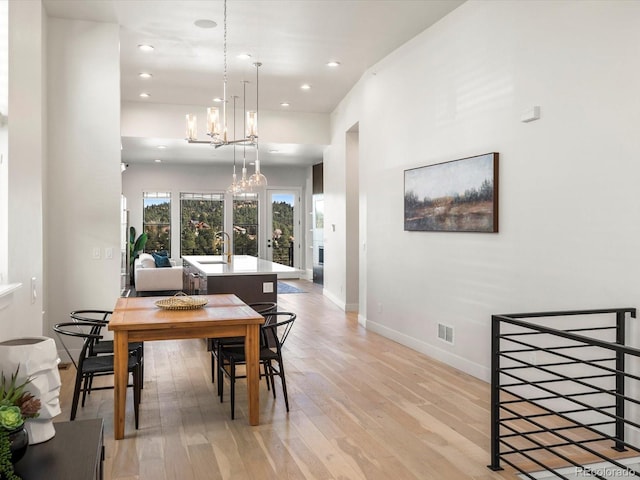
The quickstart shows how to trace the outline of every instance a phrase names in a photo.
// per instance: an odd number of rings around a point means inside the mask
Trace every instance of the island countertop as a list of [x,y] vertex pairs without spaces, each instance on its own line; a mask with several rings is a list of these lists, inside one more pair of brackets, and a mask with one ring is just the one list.
[[288,277],[303,273],[299,270],[292,267],[247,255],[232,255],[231,259],[231,263],[226,263],[226,257],[218,255],[198,255],[194,256],[183,256],[182,259],[203,273],[208,277],[217,276],[252,275],[268,274],[285,275]]

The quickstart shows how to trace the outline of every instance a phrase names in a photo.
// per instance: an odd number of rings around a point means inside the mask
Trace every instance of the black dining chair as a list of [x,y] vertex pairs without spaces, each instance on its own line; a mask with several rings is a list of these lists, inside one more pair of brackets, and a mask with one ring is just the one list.
[[[92,387],[91,383],[94,377],[114,374],[114,355],[90,355],[89,353],[98,341],[102,339],[101,335],[95,333],[96,322],[84,322],[76,321],[72,322],[65,322],[56,324],[53,329],[76,369],[76,374],[70,419],[74,420],[76,416],[80,393],[82,393],[82,406],[84,407],[87,392],[91,389],[96,390],[113,389],[113,386]],[[139,423],[139,408],[141,393],[141,362],[138,350],[133,350],[128,357],[128,371],[132,373],[133,383],[127,386],[133,387],[135,424],[137,430]],[[62,336],[81,338],[83,342],[81,350],[76,361],[70,352]]]
[[[85,309],[72,311],[69,315],[74,322],[86,322],[95,323],[96,327],[92,333],[100,336],[102,328],[108,325],[111,316],[113,312],[106,310]],[[108,354],[109,355],[114,353],[113,340],[100,340],[96,339],[94,343],[90,347],[89,356]],[[144,346],[143,342],[129,342],[129,352],[138,351],[141,365],[141,388],[144,388]],[[91,380],[89,386],[88,393],[90,393],[91,387]]]
[[[215,382],[216,375],[215,374],[217,363],[218,375],[218,383],[217,388],[219,397],[222,395],[222,387],[220,384],[222,380],[222,375],[220,361],[220,350],[222,345],[233,346],[244,346],[245,337],[224,337],[222,338],[215,338],[211,339],[211,373],[212,383]],[[277,311],[277,303],[273,302],[255,302],[247,305],[258,313],[264,316]]]
[[[289,410],[289,406],[282,352],[282,348],[288,336],[296,318],[296,314],[289,312],[273,312],[266,315],[266,322],[261,328],[260,363],[265,373],[260,373],[260,377],[265,376],[270,384],[274,399],[276,396],[274,381],[274,376],[280,376],[287,413]],[[231,419],[235,418],[235,381],[239,378],[246,378],[246,375],[239,376],[236,372],[236,366],[246,364],[244,345],[222,345],[220,351],[220,360],[221,370],[218,371],[230,377]],[[220,391],[220,401],[223,397],[222,387],[223,383],[219,377]]]

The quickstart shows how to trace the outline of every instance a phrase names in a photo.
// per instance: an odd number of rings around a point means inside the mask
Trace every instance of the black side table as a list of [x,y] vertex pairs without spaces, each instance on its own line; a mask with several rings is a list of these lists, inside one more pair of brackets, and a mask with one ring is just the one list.
[[103,419],[89,419],[70,422],[62,422],[54,423],[56,434],[52,439],[42,443],[29,446],[24,457],[14,465],[15,472],[24,480],[103,480],[103,472],[104,449],[103,442]]

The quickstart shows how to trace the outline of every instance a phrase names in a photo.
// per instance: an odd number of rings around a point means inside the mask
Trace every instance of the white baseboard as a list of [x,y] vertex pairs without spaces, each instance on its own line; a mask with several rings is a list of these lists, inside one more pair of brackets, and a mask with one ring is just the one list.
[[323,295],[325,296],[344,311],[347,312],[357,312],[359,309],[359,303],[346,303],[344,300],[340,299],[327,290],[323,288]]
[[322,292],[324,296],[325,296],[331,301],[344,311],[346,311],[346,306],[345,302],[334,295],[329,291],[325,288],[324,287]]
[[367,329],[415,350],[426,355],[482,380],[486,382],[490,382],[490,368],[478,364],[453,353],[444,350],[440,348],[397,331],[375,322],[364,319]]
[[353,304],[346,304],[345,307],[345,311],[348,312],[358,312],[359,308],[359,304],[355,303],[351,303]]
[[366,316],[362,315],[363,314],[358,314],[358,323],[365,328],[366,328],[367,324],[367,321]]

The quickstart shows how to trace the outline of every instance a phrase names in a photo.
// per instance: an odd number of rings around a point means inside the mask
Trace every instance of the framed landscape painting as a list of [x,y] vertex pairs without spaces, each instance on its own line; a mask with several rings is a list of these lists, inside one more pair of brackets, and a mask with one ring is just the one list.
[[411,231],[498,232],[498,153],[494,152],[472,157],[411,169],[404,171],[404,230]]

